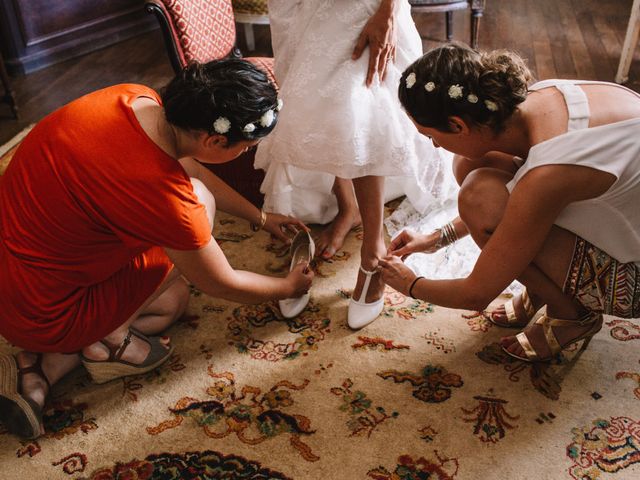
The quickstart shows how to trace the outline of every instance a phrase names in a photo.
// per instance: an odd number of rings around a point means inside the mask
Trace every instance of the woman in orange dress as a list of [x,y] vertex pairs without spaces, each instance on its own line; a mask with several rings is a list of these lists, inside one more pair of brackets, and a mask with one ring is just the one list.
[[40,122],[21,143],[0,184],[0,335],[24,350],[16,355],[0,355],[0,421],[13,433],[30,439],[43,433],[41,413],[49,387],[82,362],[97,383],[148,371],[166,361],[172,350],[165,338],[157,336],[183,313],[190,297],[185,278],[208,295],[249,303],[300,296],[310,287],[312,274],[301,264],[282,279],[233,269],[210,233],[216,208],[245,219],[286,241],[284,229],[307,228],[294,218],[262,212],[199,163],[223,163],[233,159],[256,144],[274,128],[280,107],[275,89],[264,74],[246,61],[234,59],[188,67],[168,84],[161,97],[150,88],[132,84],[116,85],[87,95],[55,111]]

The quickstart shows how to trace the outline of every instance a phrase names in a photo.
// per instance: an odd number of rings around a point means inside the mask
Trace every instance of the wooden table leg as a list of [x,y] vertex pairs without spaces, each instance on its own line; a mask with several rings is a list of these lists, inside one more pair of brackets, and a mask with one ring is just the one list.
[[0,78],[3,84],[5,91],[5,93],[1,100],[9,104],[13,114],[16,119],[18,118],[18,110],[14,95],[10,85],[9,77],[4,64],[4,60],[0,54]]
[[637,44],[640,32],[640,0],[634,0],[631,11],[625,39],[617,72],[615,78],[615,82],[621,84],[628,80],[628,75],[633,57],[634,51]]

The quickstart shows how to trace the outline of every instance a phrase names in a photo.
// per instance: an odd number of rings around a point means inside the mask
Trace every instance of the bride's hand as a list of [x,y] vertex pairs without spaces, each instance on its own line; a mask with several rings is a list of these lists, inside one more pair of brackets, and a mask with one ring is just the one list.
[[271,235],[287,244],[291,243],[290,235],[287,235],[287,231],[294,235],[300,230],[310,231],[308,227],[301,221],[294,217],[273,213],[267,213],[266,221],[263,227],[264,230],[269,232]]
[[395,0],[383,0],[378,9],[370,18],[367,22],[359,37],[352,55],[353,60],[360,58],[367,45],[369,46],[369,61],[366,82],[367,87],[371,86],[375,74],[377,73],[381,82],[385,79],[388,63],[395,60],[397,38],[396,37],[394,12],[395,8]]

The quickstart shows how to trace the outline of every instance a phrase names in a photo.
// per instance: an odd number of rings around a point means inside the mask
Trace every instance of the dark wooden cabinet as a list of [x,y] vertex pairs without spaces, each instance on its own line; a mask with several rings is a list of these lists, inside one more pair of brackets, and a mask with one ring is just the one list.
[[0,45],[7,70],[12,74],[24,74],[64,60],[96,50],[157,27],[156,22],[143,10],[144,0],[0,0]]

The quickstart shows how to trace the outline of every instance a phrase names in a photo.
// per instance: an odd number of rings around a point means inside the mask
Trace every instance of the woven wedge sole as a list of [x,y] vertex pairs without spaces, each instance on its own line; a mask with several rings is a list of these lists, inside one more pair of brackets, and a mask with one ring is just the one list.
[[98,384],[103,384],[116,379],[124,377],[143,374],[153,370],[167,361],[173,351],[173,347],[170,347],[166,356],[151,364],[143,366],[125,363],[121,361],[94,361],[83,357],[82,362],[94,382]]
[[19,380],[18,367],[15,358],[11,355],[0,355],[0,420],[10,432],[23,438],[30,439],[37,438],[41,432],[41,418],[42,414],[41,409],[36,403],[20,395],[19,390]]

